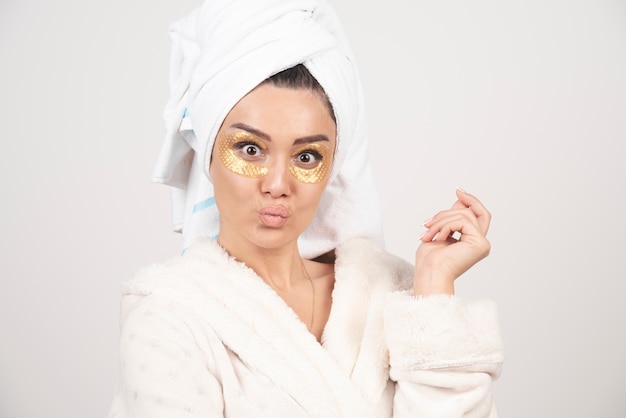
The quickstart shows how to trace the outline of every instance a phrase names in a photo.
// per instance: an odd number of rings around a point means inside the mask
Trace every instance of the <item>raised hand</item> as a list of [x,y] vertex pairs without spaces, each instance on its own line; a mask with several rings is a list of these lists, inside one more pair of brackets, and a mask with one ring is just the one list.
[[416,252],[415,258],[414,291],[415,295],[427,296],[433,294],[454,294],[454,281],[462,274],[479,261],[488,255],[490,251],[490,244],[486,237],[491,218],[490,214],[476,197],[458,188],[456,194],[458,200],[454,203],[450,209],[442,211],[422,224],[427,230],[419,237],[422,242]]

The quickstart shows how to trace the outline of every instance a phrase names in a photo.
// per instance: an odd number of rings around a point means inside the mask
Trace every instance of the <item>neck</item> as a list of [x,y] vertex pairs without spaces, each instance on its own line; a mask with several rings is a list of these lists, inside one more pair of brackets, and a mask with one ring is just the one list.
[[222,240],[220,235],[218,242],[229,254],[239,261],[244,263],[253,270],[265,281],[272,287],[280,291],[289,291],[297,281],[304,279],[301,266],[302,260],[297,245],[297,241],[283,247],[269,249],[251,245],[229,245],[227,240]]
[[[306,268],[304,261],[301,257],[295,240],[282,247],[269,249],[255,245],[246,240],[237,240],[229,241],[228,236],[220,234],[218,242],[229,254],[245,264],[257,273],[259,277],[278,293],[307,326],[308,331],[314,333],[316,297],[315,286]],[[318,339],[319,335],[315,334]]]

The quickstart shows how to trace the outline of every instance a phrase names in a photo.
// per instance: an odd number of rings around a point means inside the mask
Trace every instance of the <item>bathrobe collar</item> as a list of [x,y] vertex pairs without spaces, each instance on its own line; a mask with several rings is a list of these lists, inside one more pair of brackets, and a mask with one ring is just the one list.
[[[387,384],[388,356],[382,337],[382,323],[368,323],[368,317],[382,317],[373,314],[372,310],[382,309],[382,298],[373,298],[377,292],[390,290],[376,285],[366,273],[370,270],[365,259],[363,265],[345,259],[350,252],[357,258],[364,243],[337,250],[336,281],[333,297],[333,308],[320,345],[294,312],[253,270],[231,257],[214,240],[200,239],[182,256],[148,269],[127,285],[124,292],[144,294],[164,293],[181,300],[209,323],[222,342],[252,370],[265,375],[278,387],[287,392],[312,416],[352,416],[367,417],[371,415],[371,405],[376,404]],[[361,288],[356,292],[360,300],[356,303],[348,301],[355,292],[354,285]],[[372,347],[366,353],[361,350],[362,346]],[[369,263],[376,263],[369,251],[364,251],[371,256]],[[362,343],[364,338],[371,339],[367,344]],[[335,303],[338,298],[345,300],[339,304]]]

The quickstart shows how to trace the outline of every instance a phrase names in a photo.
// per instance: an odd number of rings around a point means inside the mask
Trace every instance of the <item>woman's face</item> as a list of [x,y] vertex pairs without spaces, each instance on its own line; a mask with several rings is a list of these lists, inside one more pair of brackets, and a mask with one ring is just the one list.
[[306,89],[293,89],[264,84],[252,91],[239,101],[228,114],[219,130],[211,156],[210,173],[213,181],[215,196],[221,219],[219,241],[227,250],[244,249],[250,245],[265,248],[278,248],[294,243],[312,220],[323,192],[328,182],[332,165],[336,140],[336,126],[327,107],[318,94]]

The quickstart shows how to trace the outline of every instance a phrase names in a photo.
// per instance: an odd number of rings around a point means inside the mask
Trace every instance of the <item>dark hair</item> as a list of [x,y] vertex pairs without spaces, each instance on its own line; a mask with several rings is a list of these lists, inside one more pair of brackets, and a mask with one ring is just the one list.
[[306,89],[318,94],[328,108],[330,114],[333,120],[336,123],[335,113],[331,103],[323,88],[315,78],[303,64],[297,64],[296,66],[286,69],[275,74],[266,79],[262,84],[268,84],[280,87],[295,89]]

